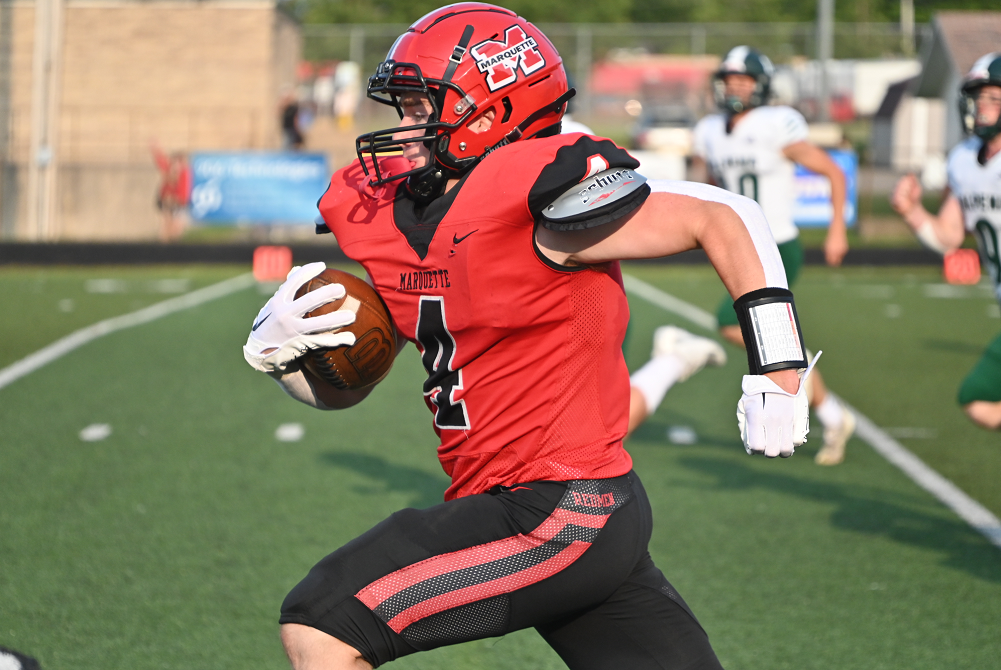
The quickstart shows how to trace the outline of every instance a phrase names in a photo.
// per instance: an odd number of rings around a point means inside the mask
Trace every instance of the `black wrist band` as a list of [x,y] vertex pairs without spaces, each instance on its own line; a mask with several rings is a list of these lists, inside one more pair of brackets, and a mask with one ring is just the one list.
[[769,287],[750,292],[739,297],[733,304],[741,329],[748,358],[749,375],[758,375],[778,370],[806,368],[808,363],[792,292],[786,289]]

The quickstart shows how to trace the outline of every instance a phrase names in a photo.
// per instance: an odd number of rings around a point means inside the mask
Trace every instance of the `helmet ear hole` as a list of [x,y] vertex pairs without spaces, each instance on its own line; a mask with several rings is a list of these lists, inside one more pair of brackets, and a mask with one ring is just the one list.
[[501,101],[505,111],[503,118],[501,120],[502,125],[506,123],[510,120],[513,110],[513,108],[509,97],[505,96]]
[[497,113],[495,106],[491,106],[478,114],[465,124],[465,127],[475,134],[481,134],[488,131],[493,125],[496,119]]

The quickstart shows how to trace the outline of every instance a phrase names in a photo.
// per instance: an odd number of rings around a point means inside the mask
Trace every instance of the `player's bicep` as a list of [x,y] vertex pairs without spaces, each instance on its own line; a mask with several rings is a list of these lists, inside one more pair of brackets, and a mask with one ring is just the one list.
[[537,232],[537,245],[553,260],[562,265],[596,264],[610,261],[655,258],[675,254],[697,247],[695,231],[700,221],[705,215],[703,202],[690,197],[669,193],[651,193],[641,206],[602,226],[578,230],[556,230],[540,227]]
[[783,154],[790,160],[818,174],[829,176],[841,175],[840,169],[837,165],[823,149],[806,141],[798,141],[783,148]]

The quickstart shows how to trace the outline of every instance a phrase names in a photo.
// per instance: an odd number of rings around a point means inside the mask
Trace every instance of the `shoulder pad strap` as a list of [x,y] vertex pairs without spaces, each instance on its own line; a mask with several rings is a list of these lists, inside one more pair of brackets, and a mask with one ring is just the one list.
[[643,202],[650,191],[646,178],[631,168],[616,167],[598,173],[574,186],[542,210],[543,224],[552,230],[572,230],[589,228],[609,222],[627,213]]

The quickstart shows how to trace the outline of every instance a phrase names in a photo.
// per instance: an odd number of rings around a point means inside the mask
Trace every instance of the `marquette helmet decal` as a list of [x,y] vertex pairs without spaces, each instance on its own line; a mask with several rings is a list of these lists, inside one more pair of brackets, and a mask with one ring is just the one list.
[[527,76],[545,66],[546,62],[539,50],[535,38],[527,35],[519,25],[513,25],[505,30],[504,41],[486,40],[471,47],[469,52],[476,63],[479,71],[486,74],[486,80],[490,91],[494,92],[517,81],[519,76],[519,70]]

